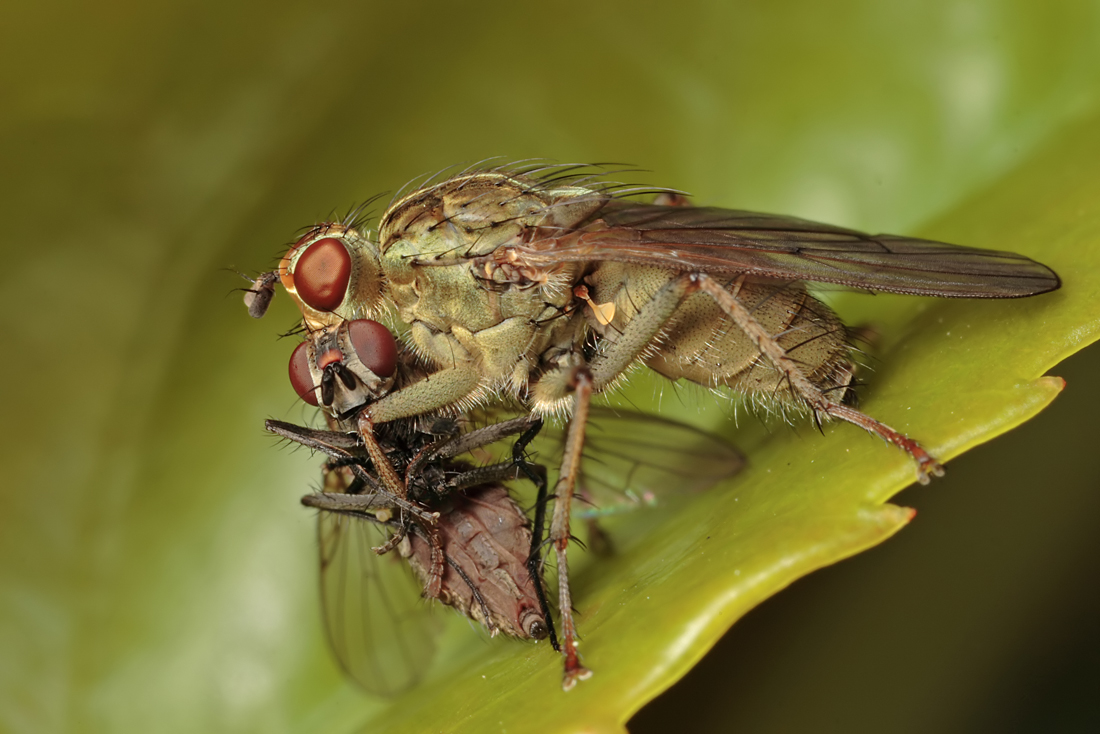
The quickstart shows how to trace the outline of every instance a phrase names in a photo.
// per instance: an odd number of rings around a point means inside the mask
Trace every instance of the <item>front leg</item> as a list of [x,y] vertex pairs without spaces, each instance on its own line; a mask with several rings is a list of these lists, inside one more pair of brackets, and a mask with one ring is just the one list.
[[481,373],[473,363],[462,362],[453,367],[435,372],[398,390],[389,393],[369,405],[361,414],[368,417],[370,423],[386,423],[397,419],[418,416],[441,409],[463,404],[472,400],[481,383]]
[[418,416],[460,403],[474,392],[480,383],[480,377],[473,364],[463,364],[457,367],[437,372],[394,392],[389,393],[360,411],[356,419],[356,426],[382,483],[388,492],[401,499],[405,499],[407,495],[406,484],[393,467],[384,450],[379,444],[373,430],[374,424]]
[[[359,445],[345,433],[316,430],[270,419],[265,424],[268,431],[326,454],[340,465],[349,466],[355,475],[371,492],[359,494],[345,494],[341,492],[325,492],[319,495],[308,495],[302,500],[305,505],[335,511],[361,509],[375,503],[380,506],[387,504],[399,509],[428,524],[433,524],[438,518],[438,513],[430,512],[417,504],[408,501],[403,493],[399,495],[392,492],[388,486],[382,484],[364,469],[365,459],[359,452]],[[315,502],[331,501],[337,504],[347,499],[347,506],[323,506]],[[383,465],[394,469],[386,456]],[[377,496],[377,500],[364,498]]]
[[[406,471],[407,477],[421,472],[426,465],[460,455],[491,444],[511,435],[522,434],[520,440],[524,447],[542,428],[542,419],[537,416],[529,414],[468,431],[451,438],[445,438],[426,447],[410,463]],[[514,462],[519,460],[513,456]]]
[[530,550],[527,561],[528,572],[533,581],[540,608],[547,623],[549,640],[553,649],[560,652],[561,648],[557,638],[543,580],[541,555],[548,497],[548,489],[546,469],[543,465],[530,463],[526,456],[526,448],[541,429],[544,422],[539,418],[536,423],[523,433],[513,446],[513,461],[516,466],[537,487],[537,497],[535,507],[535,515],[532,522],[532,534]]

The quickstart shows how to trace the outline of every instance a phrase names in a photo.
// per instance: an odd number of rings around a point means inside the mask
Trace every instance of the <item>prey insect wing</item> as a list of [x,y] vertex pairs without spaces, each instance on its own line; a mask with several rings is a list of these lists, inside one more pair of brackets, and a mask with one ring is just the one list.
[[779,280],[804,280],[869,290],[925,296],[999,298],[1033,295],[1059,288],[1060,280],[1049,268],[1015,253],[970,248],[934,241],[891,235],[874,235],[792,217],[710,207],[661,206],[610,200],[594,217],[595,222],[559,235],[549,228],[545,236],[511,250],[519,262],[529,266],[550,266],[557,263],[611,260],[714,273],[732,273]]
[[366,690],[383,695],[392,695],[408,688],[422,676],[433,659],[441,620],[432,614],[429,604],[422,597],[420,584],[404,565],[397,553],[380,556],[371,550],[385,538],[381,522],[368,513],[346,513],[322,510],[318,517],[318,532],[321,594],[325,629],[331,647],[344,671]]

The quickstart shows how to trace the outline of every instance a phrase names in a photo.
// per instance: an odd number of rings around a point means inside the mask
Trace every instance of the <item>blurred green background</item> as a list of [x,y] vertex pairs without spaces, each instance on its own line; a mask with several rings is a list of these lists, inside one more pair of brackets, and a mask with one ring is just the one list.
[[[314,596],[285,592],[313,575],[312,520],[296,499],[316,478],[316,463],[275,447],[260,429],[264,417],[303,418],[284,379],[290,345],[273,337],[294,320],[285,298],[260,325],[245,317],[228,265],[250,272],[269,266],[297,229],[428,171],[490,157],[629,162],[651,170],[641,180],[694,192],[701,202],[795,214],[870,230],[908,232],[984,190],[1068,130],[1096,124],[1100,91],[1100,7],[1095,2],[848,2],[828,3],[574,3],[522,6],[512,3],[7,3],[0,11],[0,204],[5,224],[0,315],[6,328],[0,502],[0,729],[14,732],[79,730],[296,731],[320,727],[313,702],[329,699],[329,712],[363,706],[324,657]],[[911,527],[875,551],[811,576],[748,615],[688,678],[635,717],[632,731],[658,731],[687,722],[698,731],[987,731],[1096,729],[1100,542],[1093,528],[1100,502],[1100,459],[1094,447],[1100,356],[1094,347],[1052,372],[1070,380],[1066,393],[1037,421],[952,463],[947,479],[897,499],[921,510]]]

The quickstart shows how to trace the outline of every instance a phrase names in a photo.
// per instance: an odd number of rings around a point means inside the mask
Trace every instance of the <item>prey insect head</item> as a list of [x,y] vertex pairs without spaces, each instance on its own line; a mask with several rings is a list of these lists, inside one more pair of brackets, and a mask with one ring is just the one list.
[[289,363],[289,377],[294,390],[307,403],[324,408],[335,415],[343,415],[384,394],[391,389],[396,368],[397,352],[396,343],[388,328],[374,321],[361,319],[346,321],[314,332],[294,350]]
[[278,273],[283,286],[299,306],[307,323],[316,328],[331,321],[330,313],[350,320],[362,315],[373,315],[381,310],[382,276],[376,247],[355,229],[341,224],[327,223],[313,228],[295,243],[280,262]]

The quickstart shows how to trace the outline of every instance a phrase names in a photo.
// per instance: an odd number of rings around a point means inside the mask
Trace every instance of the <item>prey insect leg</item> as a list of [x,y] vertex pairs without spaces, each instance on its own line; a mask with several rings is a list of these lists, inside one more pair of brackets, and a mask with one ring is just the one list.
[[533,580],[539,605],[547,624],[550,643],[553,649],[560,652],[560,648],[554,626],[541,571],[542,563],[541,554],[548,496],[548,486],[545,467],[527,461],[525,455],[526,447],[542,428],[542,422],[540,418],[537,423],[521,435],[513,447],[513,460],[517,468],[533,482],[538,489],[535,510],[535,515],[532,525],[532,535],[531,546],[527,562],[528,573]]
[[406,476],[412,476],[423,470],[424,466],[437,461],[454,457],[493,443],[509,435],[521,434],[528,437],[525,442],[520,436],[524,447],[542,428],[542,419],[534,415],[524,415],[516,418],[469,431],[453,438],[441,440],[428,446],[411,461],[406,471]]
[[[382,493],[358,494],[330,493],[305,495],[301,500],[303,505],[328,512],[334,512],[357,517],[369,517],[370,510],[399,509],[406,502]],[[424,519],[414,515],[414,520],[430,543],[432,570],[431,581],[424,592],[431,598],[439,597],[443,560],[442,547],[438,539],[438,530],[433,526],[438,518],[438,513],[432,513],[431,519]],[[393,535],[380,546],[371,549],[381,556],[394,550],[405,537],[409,528],[408,521],[395,523]],[[353,471],[361,471],[361,467],[352,464]]]
[[470,469],[447,479],[439,490],[441,494],[447,494],[479,485],[513,480],[528,476],[512,460],[495,464]]
[[394,504],[386,495],[373,494],[315,493],[302,497],[302,504],[306,506],[321,510],[356,515],[363,515],[373,511],[396,508]]
[[[348,434],[310,429],[279,421],[269,419],[265,424],[266,430],[326,454],[336,460],[350,466],[355,475],[369,487],[376,488],[380,483],[363,469],[363,457],[356,452],[359,447],[357,442],[349,438]],[[378,503],[391,505],[428,524],[433,524],[438,518],[438,513],[431,512],[401,496],[391,492],[388,485],[384,485],[381,492],[373,493],[379,497]],[[389,467],[391,472],[396,476],[387,456],[378,448],[385,460],[381,465]],[[329,497],[340,496],[341,492],[323,495]],[[398,478],[397,485],[403,488],[405,484]]]
[[479,588],[469,577],[462,567],[449,557],[446,558],[447,563],[458,575],[470,590],[473,600],[479,607],[482,613],[482,617],[485,621],[486,626],[489,631],[490,637],[494,637],[499,633],[499,629],[493,621],[487,604]]
[[801,368],[738,299],[737,294],[744,277],[735,282],[732,293],[705,273],[695,273],[690,276],[696,289],[710,295],[715,301],[782,375],[792,390],[818,415],[827,415],[849,422],[897,446],[910,455],[917,463],[918,479],[921,484],[929,483],[929,475],[942,476],[944,472],[942,465],[914,440],[857,410],[832,399],[812,382]]

